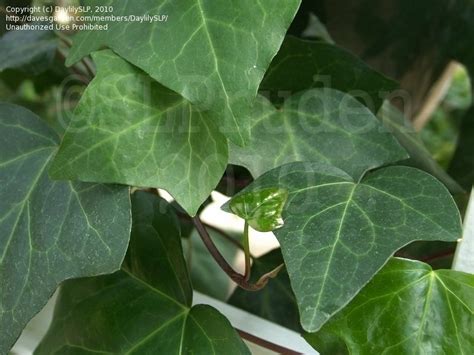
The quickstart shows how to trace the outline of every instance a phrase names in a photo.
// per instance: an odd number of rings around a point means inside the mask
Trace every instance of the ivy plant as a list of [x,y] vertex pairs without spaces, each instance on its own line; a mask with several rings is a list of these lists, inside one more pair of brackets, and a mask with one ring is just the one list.
[[[411,17],[418,11],[401,0],[389,1],[404,10],[390,18],[395,24],[381,42],[371,40],[365,26],[388,29],[375,19],[372,11],[362,11],[356,29],[369,49],[359,57],[344,47],[352,48],[337,31],[331,37],[332,5],[298,0],[153,0],[84,0],[81,10],[87,12],[86,25],[82,31],[12,30],[0,37],[0,355],[9,353],[25,327],[57,291],[53,322],[35,350],[35,354],[250,354],[249,348],[225,315],[209,305],[193,304],[193,292],[197,290],[300,333],[320,354],[470,354],[474,348],[474,275],[449,269],[437,270],[428,253],[435,248],[449,248],[448,258],[463,234],[462,217],[472,182],[471,117],[461,123],[459,144],[448,172],[436,162],[415,132],[410,111],[403,112],[395,94],[406,88],[407,76],[389,78],[397,72],[371,59],[395,40],[393,59],[406,69],[407,58],[424,59],[409,37],[403,47],[402,33],[419,30]],[[418,5],[445,26],[438,31],[437,58],[422,62],[439,75],[443,63],[455,59],[471,70],[474,53],[469,45],[448,46],[458,24],[464,24],[466,37],[474,33],[473,5],[468,1],[458,0],[451,4],[423,1]],[[202,214],[215,190],[229,193],[221,211],[242,219],[243,229],[237,233],[204,221]],[[253,230],[273,233],[280,247],[256,258],[249,243]],[[241,252],[246,263],[240,270],[230,260]],[[360,0],[353,5],[366,10],[371,2]],[[236,285],[231,295],[226,294],[231,280]],[[443,19],[443,8],[451,20]],[[97,23],[107,30],[93,29]]]

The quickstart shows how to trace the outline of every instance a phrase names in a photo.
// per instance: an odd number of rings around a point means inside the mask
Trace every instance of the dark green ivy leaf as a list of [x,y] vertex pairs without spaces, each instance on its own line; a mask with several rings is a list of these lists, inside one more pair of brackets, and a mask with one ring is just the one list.
[[242,218],[254,229],[261,232],[269,232],[282,226],[283,222],[281,216],[282,211],[288,197],[288,190],[277,188],[268,188],[250,192],[235,197],[228,206],[233,213]]
[[350,95],[336,90],[325,88],[305,91],[288,98],[280,110],[275,109],[272,104],[261,96],[255,106],[251,131],[251,140],[245,148],[230,144],[230,163],[247,167],[255,178],[267,171],[287,163],[302,161],[312,161],[334,165],[344,170],[356,179],[369,169],[408,158],[408,156],[395,139],[369,110]]
[[130,246],[122,270],[112,275],[70,281],[66,282],[62,288],[58,299],[52,326],[38,348],[36,354],[140,354],[251,354],[225,317],[210,306],[198,305],[191,307],[192,299],[192,290],[181,248],[179,226],[175,217],[167,203],[156,196],[145,192],[138,192],[133,195],[133,228]]
[[97,75],[86,90],[75,112],[74,117],[64,136],[60,149],[53,162],[50,173],[53,178],[62,179],[76,179],[95,182],[112,182],[144,187],[157,187],[166,189],[189,214],[194,215],[200,206],[218,183],[227,165],[227,140],[219,131],[213,119],[205,113],[198,110],[180,96],[152,80],[144,73],[109,50],[96,52],[93,56],[97,65]]
[[90,0],[84,3],[90,6],[112,4],[114,16],[131,15],[167,16],[167,20],[162,22],[109,22],[107,31],[82,31],[76,37],[67,62],[71,64],[93,51],[105,45],[133,64],[141,68],[160,83],[180,94],[189,101],[215,112],[223,132],[238,145],[242,145],[249,139],[248,126],[248,107],[255,97],[260,83],[273,57],[279,49],[285,34],[300,4],[300,0],[234,0],[222,2],[203,0],[182,0],[178,2],[167,0],[158,0],[151,3],[146,0],[136,0],[132,2],[125,0],[108,1]]
[[58,39],[55,34],[51,31],[19,30],[20,31],[11,31],[4,34],[0,39],[0,72],[6,69],[20,69],[33,75],[38,74],[46,70],[52,65],[58,44]]
[[272,97],[272,102],[277,102],[283,99],[282,94],[293,94],[300,91],[323,87],[335,89],[349,94],[355,97],[373,112],[377,112],[386,96],[392,91],[398,88],[397,83],[374,70],[358,58],[349,52],[337,46],[325,42],[304,40],[291,36],[287,36],[280,50],[272,62],[260,86],[261,91],[276,94],[280,97]]
[[474,275],[450,270],[433,270],[426,264],[420,262],[394,258],[382,269],[351,303],[326,324],[319,332],[304,336],[322,355],[349,354],[371,355],[376,354],[470,354],[474,348],[474,299],[473,295],[474,283]]
[[274,232],[280,243],[293,290],[297,299],[303,328],[308,331],[316,331],[331,317],[348,303],[385,263],[395,251],[414,240],[431,240],[456,241],[461,235],[460,216],[454,201],[444,186],[431,176],[417,169],[406,167],[389,167],[380,169],[365,176],[360,182],[356,182],[344,172],[334,167],[315,163],[294,163],[272,170],[259,178],[237,195],[270,187],[287,188],[289,196],[283,212],[284,226]]
[[131,223],[129,193],[128,187],[70,182],[51,181],[48,177],[47,170],[58,143],[58,137],[41,119],[28,110],[15,105],[0,102],[0,197],[0,354],[6,354],[26,324],[45,304],[60,282],[67,279],[113,272],[119,269],[127,248]]

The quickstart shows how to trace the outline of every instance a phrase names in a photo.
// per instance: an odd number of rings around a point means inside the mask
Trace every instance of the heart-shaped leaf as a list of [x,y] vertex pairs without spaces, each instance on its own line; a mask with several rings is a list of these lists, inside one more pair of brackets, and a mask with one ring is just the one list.
[[343,354],[358,354],[362,355],[385,354],[470,354],[474,346],[474,299],[473,295],[474,283],[474,275],[450,270],[433,270],[426,264],[420,262],[394,258],[390,261],[357,296],[351,303],[326,324],[319,332],[304,336],[322,355]]
[[283,212],[284,226],[274,232],[280,243],[285,262],[298,303],[303,328],[308,331],[316,331],[334,314],[346,305],[386,262],[395,251],[414,240],[432,240],[455,241],[461,236],[460,216],[454,201],[444,186],[431,176],[417,169],[406,167],[391,167],[383,168],[367,175],[360,182],[356,182],[348,175],[335,167],[314,163],[292,163],[270,171],[259,178],[236,196],[269,187],[277,187],[287,189],[289,193],[288,201]]
[[170,192],[189,214],[194,215],[202,203],[218,183],[227,165],[227,140],[218,130],[214,120],[201,111],[196,111],[192,105],[181,97],[152,80],[141,71],[107,49],[93,55],[98,67],[97,75],[85,92],[75,112],[75,116],[67,130],[50,171],[51,177],[59,179],[78,179],[83,181],[120,183],[135,186],[163,188]]
[[233,199],[229,206],[232,212],[242,218],[254,229],[261,232],[269,232],[282,226],[283,222],[281,215],[284,205],[288,197],[288,193],[286,190],[277,188],[267,188],[261,190],[249,192],[249,193],[242,194]]
[[181,248],[179,230],[176,218],[167,203],[156,196],[143,192],[137,192],[133,198],[133,228],[130,246],[122,270],[112,275],[65,282],[58,299],[52,326],[37,350],[36,354],[69,353],[179,354],[251,354],[226,318],[210,306],[202,305],[191,306],[192,290]]
[[255,105],[251,133],[251,140],[245,148],[230,144],[230,163],[247,167],[254,177],[258,176],[271,169],[287,163],[302,161],[314,161],[334,165],[344,170],[356,179],[364,172],[369,169],[408,158],[406,153],[392,136],[369,110],[350,95],[331,89],[311,89],[288,98],[280,110],[275,109],[267,100],[261,97]]
[[152,3],[146,0],[121,0],[109,1],[89,0],[84,3],[89,6],[112,4],[114,16],[124,16],[137,15],[153,17],[158,15],[160,21],[141,22],[133,21],[127,22],[109,21],[107,31],[83,31],[75,38],[74,45],[68,58],[68,64],[72,64],[84,56],[104,45],[112,49],[121,56],[142,69],[159,82],[191,101],[215,112],[217,121],[225,134],[237,144],[242,145],[249,139],[248,130],[248,107],[255,97],[260,83],[266,70],[281,44],[285,34],[300,4],[300,0],[234,0],[222,2],[214,2],[199,0],[182,0],[178,2],[169,0],[157,0]]
[[43,121],[28,110],[15,105],[0,103],[0,193],[0,270],[0,353],[7,353],[26,324],[42,308],[61,281],[72,278],[109,273],[119,269],[125,254],[129,238],[131,223],[129,193],[128,187],[106,185],[52,181],[48,178],[47,170],[58,143],[58,137]]

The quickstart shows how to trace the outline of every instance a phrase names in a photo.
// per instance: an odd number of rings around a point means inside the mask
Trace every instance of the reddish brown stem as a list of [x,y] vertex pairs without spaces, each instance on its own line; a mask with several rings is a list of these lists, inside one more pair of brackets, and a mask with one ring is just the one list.
[[420,259],[420,261],[427,262],[428,262],[446,257],[454,255],[455,249],[450,249],[436,254],[425,257]]
[[275,277],[281,267],[278,268],[269,273],[264,275],[258,282],[254,284],[247,281],[245,276],[234,270],[231,265],[227,262],[218,249],[215,245],[206,229],[202,223],[198,216],[193,217],[193,222],[203,242],[210,253],[214,259],[225,273],[240,287],[246,290],[251,291],[257,291],[263,288],[267,283],[270,278]]
[[[217,234],[219,236],[231,243],[236,247],[244,252],[244,248],[242,244],[231,236],[220,229],[209,224],[205,223],[201,221],[201,222],[205,227],[206,229],[215,231]],[[182,213],[177,212],[179,219],[186,222],[191,222],[191,218],[187,215]],[[251,254],[250,256],[253,260],[254,257]]]

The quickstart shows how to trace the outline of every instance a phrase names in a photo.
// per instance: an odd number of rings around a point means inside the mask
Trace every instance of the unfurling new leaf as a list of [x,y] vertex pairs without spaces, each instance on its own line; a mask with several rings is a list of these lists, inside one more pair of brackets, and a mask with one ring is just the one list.
[[285,189],[273,188],[268,188],[255,191],[240,195],[232,200],[229,207],[232,212],[242,218],[254,229],[261,232],[268,232],[281,227],[283,223],[281,216],[282,211],[288,197],[288,193]]

